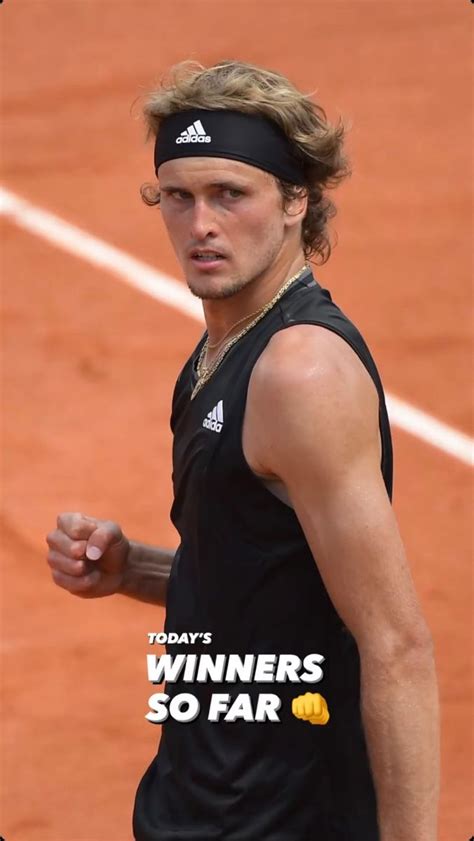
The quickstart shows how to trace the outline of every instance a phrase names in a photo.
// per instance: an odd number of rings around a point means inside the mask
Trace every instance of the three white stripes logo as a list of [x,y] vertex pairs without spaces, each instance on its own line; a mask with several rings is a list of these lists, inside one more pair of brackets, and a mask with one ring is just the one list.
[[189,126],[177,137],[176,142],[177,144],[186,143],[211,143],[211,137],[207,135],[203,126],[201,120],[197,120]]
[[220,400],[216,406],[209,412],[203,422],[202,426],[213,431],[220,433],[223,426],[224,421],[223,410],[223,400]]

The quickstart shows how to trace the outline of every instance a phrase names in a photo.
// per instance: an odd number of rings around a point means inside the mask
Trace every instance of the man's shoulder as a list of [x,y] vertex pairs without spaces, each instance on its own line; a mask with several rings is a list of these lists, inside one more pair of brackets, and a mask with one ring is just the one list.
[[338,465],[351,458],[352,451],[361,450],[369,443],[378,444],[379,397],[372,378],[352,347],[337,334],[323,327],[304,324],[299,324],[275,333],[253,368],[247,398],[244,443],[254,471],[266,475],[282,476],[286,463],[289,475],[292,471],[308,469],[310,463],[319,465],[319,473],[325,474],[338,469]]
[[367,389],[372,393],[375,387],[366,367],[347,340],[331,329],[317,324],[294,324],[278,331],[274,334],[259,357],[252,371],[250,386],[254,396],[261,394],[265,399],[282,390],[297,399],[298,394],[303,396],[308,389],[313,390],[317,385],[318,391],[328,389],[333,393],[343,389]]

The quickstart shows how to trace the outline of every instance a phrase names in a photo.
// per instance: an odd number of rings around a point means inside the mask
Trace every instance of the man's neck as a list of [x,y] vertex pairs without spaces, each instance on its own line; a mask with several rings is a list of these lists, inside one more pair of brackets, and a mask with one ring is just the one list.
[[[211,346],[218,342],[230,331],[228,339],[232,338],[233,334],[238,332],[246,326],[246,317],[251,316],[270,302],[287,280],[304,267],[305,263],[304,255],[301,251],[291,259],[283,260],[272,266],[270,270],[254,282],[245,287],[239,292],[229,298],[219,299],[203,300],[204,316]],[[245,319],[232,331],[233,325],[241,319]]]

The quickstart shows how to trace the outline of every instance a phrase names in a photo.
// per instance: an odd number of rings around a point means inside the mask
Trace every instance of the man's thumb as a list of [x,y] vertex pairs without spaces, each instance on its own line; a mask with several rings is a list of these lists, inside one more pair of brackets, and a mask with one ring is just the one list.
[[98,527],[90,536],[86,548],[86,557],[92,561],[98,561],[107,549],[114,543],[119,542],[122,536],[120,528],[115,523],[111,523],[107,526],[103,525]]
[[89,560],[96,561],[100,559],[104,551],[99,546],[88,543],[86,551],[86,556]]

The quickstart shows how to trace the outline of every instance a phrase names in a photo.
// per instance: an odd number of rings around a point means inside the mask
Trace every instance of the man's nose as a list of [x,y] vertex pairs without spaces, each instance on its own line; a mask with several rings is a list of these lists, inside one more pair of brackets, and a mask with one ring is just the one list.
[[218,232],[218,228],[215,210],[206,202],[202,200],[196,200],[191,211],[191,224],[190,233],[192,238],[197,241],[203,240],[210,236],[215,236]]

